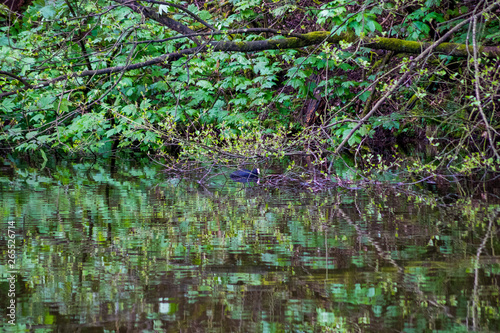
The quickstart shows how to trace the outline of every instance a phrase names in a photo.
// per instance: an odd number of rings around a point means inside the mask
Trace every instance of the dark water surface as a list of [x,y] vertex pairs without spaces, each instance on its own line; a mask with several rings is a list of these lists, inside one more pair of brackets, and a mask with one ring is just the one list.
[[[123,167],[113,176],[108,168],[90,164],[73,164],[47,171],[5,169],[0,170],[1,228],[0,240],[1,308],[0,330],[16,332],[384,332],[431,332],[500,331],[500,281],[499,192],[453,195],[445,188],[446,196],[415,188],[371,188],[358,190],[336,189],[313,194],[289,188],[277,190],[264,189],[260,184],[238,184],[223,176],[213,177],[204,188],[195,182],[162,175],[159,169]],[[9,242],[15,236],[15,260],[9,262]],[[15,320],[11,319],[8,307],[15,301]]]

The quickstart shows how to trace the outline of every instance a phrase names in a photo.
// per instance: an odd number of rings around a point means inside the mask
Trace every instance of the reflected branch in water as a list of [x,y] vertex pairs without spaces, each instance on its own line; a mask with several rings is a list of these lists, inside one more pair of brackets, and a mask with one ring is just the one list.
[[[478,295],[479,277],[479,264],[480,256],[485,246],[487,241],[491,236],[491,231],[493,222],[498,216],[498,212],[494,212],[489,218],[489,222],[487,231],[480,245],[477,250],[475,259],[474,264],[474,286],[472,296],[472,303],[471,307],[473,327],[474,330],[477,330],[477,308],[476,310],[478,299],[479,299]],[[495,215],[495,217],[492,216]]]

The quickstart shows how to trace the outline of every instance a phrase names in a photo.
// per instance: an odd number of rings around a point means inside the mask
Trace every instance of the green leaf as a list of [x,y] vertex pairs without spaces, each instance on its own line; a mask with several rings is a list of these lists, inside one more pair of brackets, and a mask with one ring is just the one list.
[[14,41],[8,37],[6,36],[0,36],[0,46],[2,46],[15,45]]
[[362,100],[363,102],[367,102],[366,101],[370,95],[372,93],[369,91],[365,91],[364,93],[359,96],[360,100]]
[[135,105],[133,103],[122,108],[122,113],[127,115],[131,115],[135,113],[137,109]]
[[38,100],[37,104],[40,108],[45,109],[51,108],[53,107],[53,103],[55,99],[55,96],[44,96]]
[[196,86],[198,86],[204,89],[209,90],[213,90],[214,88],[211,82],[210,82],[206,80],[199,80],[196,84]]
[[13,102],[15,98],[16,97],[12,97],[10,98],[5,98],[2,103],[2,107],[3,111],[9,113],[7,112],[12,112],[15,106],[15,103]]
[[163,15],[163,13],[168,14],[169,10],[170,7],[166,5],[159,5],[158,7],[158,11],[159,15]]
[[212,18],[212,14],[208,11],[207,10],[203,10],[199,12],[198,15],[200,18],[206,21],[210,20]]
[[145,135],[144,140],[146,142],[155,142],[157,138],[157,134],[153,132],[149,131],[147,131]]
[[242,95],[239,96],[241,97],[230,100],[230,104],[231,103],[235,105],[240,105],[245,106],[247,105],[249,100],[246,96]]
[[48,160],[45,153],[43,149],[40,149],[41,157],[42,155],[43,162],[41,166],[40,170],[43,170],[45,167]]
[[33,139],[38,133],[38,131],[31,131],[26,134],[26,139],[29,140]]
[[264,58],[260,58],[258,62],[254,65],[254,71],[256,74],[267,75],[272,74],[273,72],[268,66],[269,61],[268,60]]
[[54,18],[56,14],[56,11],[53,5],[48,5],[40,9],[40,13],[42,14],[45,19],[49,19],[49,20]]
[[346,88],[348,88],[352,86],[355,86],[355,83],[352,81],[344,81],[346,82],[342,82],[341,85]]
[[66,99],[63,99],[59,104],[59,100],[54,101],[53,105],[54,109],[54,110],[58,110],[58,107],[60,113],[66,112],[69,110],[69,106],[70,102]]
[[39,113],[37,114],[36,114],[30,119],[32,123],[38,123],[41,121],[39,120],[43,120],[45,119],[45,115],[40,113]]
[[443,22],[445,21],[444,16],[440,13],[432,12],[428,14],[423,18],[423,21],[427,21],[428,22],[434,19],[438,22]]
[[368,20],[366,23],[366,25],[369,30],[369,31],[374,32],[376,30],[380,32],[382,32],[382,26],[377,22],[372,20]]
[[144,111],[150,108],[151,104],[149,99],[145,99],[141,101],[140,108],[143,112]]
[[248,88],[247,87],[251,85],[253,83],[250,80],[246,79],[244,81],[238,84],[235,88],[236,91],[244,91]]

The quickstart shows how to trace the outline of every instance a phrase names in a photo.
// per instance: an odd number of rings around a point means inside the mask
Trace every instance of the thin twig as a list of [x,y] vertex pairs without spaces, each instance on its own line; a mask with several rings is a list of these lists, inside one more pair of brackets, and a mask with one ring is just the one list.
[[479,112],[484,122],[489,142],[492,150],[496,157],[499,162],[500,160],[500,156],[494,145],[493,139],[488,121],[483,109],[481,100],[480,91],[480,83],[478,57],[478,51],[476,38],[477,30],[476,31],[477,25],[477,16],[474,16],[473,25],[472,37],[473,47],[474,73],[475,79],[475,84],[474,82],[475,89],[476,99]]

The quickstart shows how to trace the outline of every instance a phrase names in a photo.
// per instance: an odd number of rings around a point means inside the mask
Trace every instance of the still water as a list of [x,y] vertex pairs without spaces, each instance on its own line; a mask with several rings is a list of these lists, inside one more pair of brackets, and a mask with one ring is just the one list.
[[0,237],[1,309],[0,330],[18,332],[416,332],[500,331],[500,250],[499,233],[500,195],[498,188],[484,192],[460,188],[378,187],[353,190],[341,188],[312,193],[291,188],[267,189],[259,184],[240,184],[223,175],[212,178],[203,186],[192,180],[165,175],[153,167],[123,167],[112,175],[108,167],[90,164],[67,165],[44,171],[4,168],[0,172],[1,233]]

